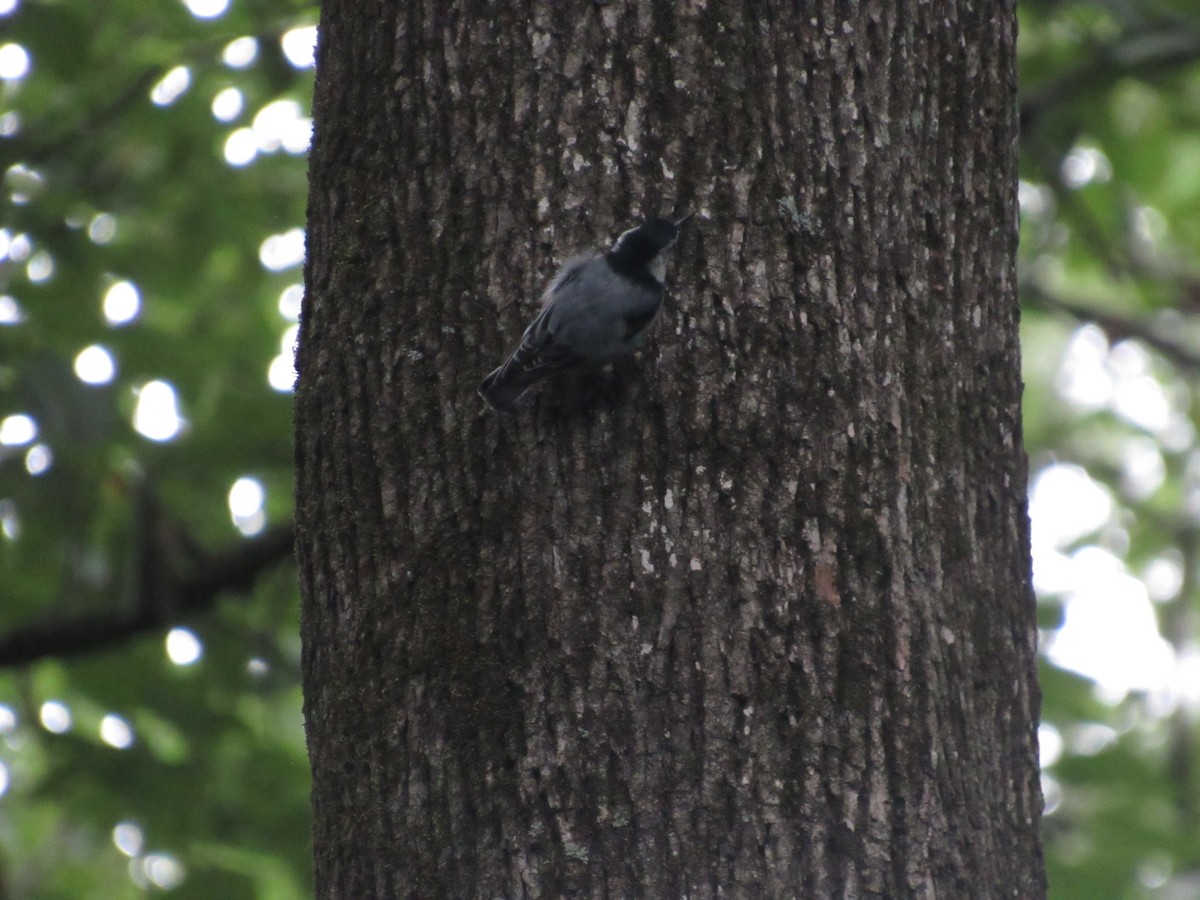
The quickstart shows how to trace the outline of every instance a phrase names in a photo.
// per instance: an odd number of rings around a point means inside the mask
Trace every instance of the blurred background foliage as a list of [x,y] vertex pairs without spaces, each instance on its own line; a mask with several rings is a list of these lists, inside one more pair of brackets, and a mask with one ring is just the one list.
[[1200,695],[1198,538],[1200,534],[1200,457],[1196,395],[1200,351],[1200,6],[1192,0],[1101,0],[1062,2],[1019,2],[1021,102],[1021,271],[1026,442],[1030,458],[1034,569],[1042,634],[1043,723],[1040,738],[1047,809],[1044,826],[1051,893],[1054,898],[1200,898],[1200,750],[1196,743]]
[[116,0],[0,1],[0,628],[0,896],[18,898],[138,897],[167,889],[177,896],[299,898],[310,895],[308,775],[300,712],[297,591],[290,559],[291,463],[291,348],[299,308],[315,5],[284,0]]
[[[309,894],[308,776],[300,717],[297,599],[290,559],[290,355],[299,305],[315,8],[286,0],[109,0],[0,0],[0,752],[0,898],[123,898],[167,891],[179,897],[303,898]],[[1200,472],[1195,394],[1200,363],[1200,7],[1192,0],[1028,0],[1021,4],[1021,274],[1035,569],[1042,625],[1047,856],[1053,898],[1200,897],[1198,571]]]

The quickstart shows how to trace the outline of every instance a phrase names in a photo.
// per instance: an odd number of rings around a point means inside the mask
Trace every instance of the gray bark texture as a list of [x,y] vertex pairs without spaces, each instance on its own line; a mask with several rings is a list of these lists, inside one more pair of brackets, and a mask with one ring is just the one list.
[[[1016,300],[1015,13],[1011,1],[535,3],[329,1],[320,22],[305,296],[296,395],[298,549],[303,599],[305,716],[314,780],[316,896],[323,898],[1036,898],[1044,895],[1036,741],[1035,610],[1030,584]],[[644,216],[693,212],[669,270],[670,292],[648,347],[614,372],[561,378],[532,391],[509,419],[486,413],[474,390],[518,339],[556,265],[580,249],[604,244]]]

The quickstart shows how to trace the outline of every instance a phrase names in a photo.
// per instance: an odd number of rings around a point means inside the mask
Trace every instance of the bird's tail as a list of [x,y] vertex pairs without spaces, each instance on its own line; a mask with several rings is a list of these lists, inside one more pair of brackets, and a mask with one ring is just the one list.
[[529,385],[520,383],[520,379],[505,378],[507,365],[502,365],[485,377],[479,388],[479,395],[495,410],[499,412],[510,412],[523,394]]

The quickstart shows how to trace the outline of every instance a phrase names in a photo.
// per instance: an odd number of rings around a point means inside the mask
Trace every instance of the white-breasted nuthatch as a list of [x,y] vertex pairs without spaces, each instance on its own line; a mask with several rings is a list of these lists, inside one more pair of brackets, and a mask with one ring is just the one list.
[[542,310],[525,331],[518,346],[504,362],[484,379],[478,391],[495,411],[509,411],[527,388],[546,377],[568,370],[600,367],[638,348],[660,309],[664,291],[666,253],[675,243],[687,216],[674,221],[656,217],[622,234],[607,252],[580,255],[566,262],[544,292]]

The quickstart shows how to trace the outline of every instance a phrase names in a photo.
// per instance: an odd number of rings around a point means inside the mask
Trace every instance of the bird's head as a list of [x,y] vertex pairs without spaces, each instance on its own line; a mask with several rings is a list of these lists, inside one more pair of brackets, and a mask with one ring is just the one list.
[[647,269],[661,284],[665,273],[665,255],[678,240],[680,227],[691,218],[691,214],[676,220],[653,218],[623,233],[608,252],[607,257],[615,269],[631,275],[637,274],[638,270]]

